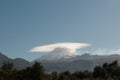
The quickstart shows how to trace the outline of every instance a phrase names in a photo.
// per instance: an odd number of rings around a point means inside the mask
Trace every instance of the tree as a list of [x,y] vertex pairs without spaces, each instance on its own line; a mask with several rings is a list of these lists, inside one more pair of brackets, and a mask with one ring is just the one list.
[[61,72],[59,75],[58,80],[70,80],[71,78],[71,73],[68,71],[64,71],[66,72]]
[[13,63],[8,61],[9,62],[4,62],[1,68],[1,70],[5,71],[9,71],[13,70]]
[[57,72],[53,72],[51,73],[52,79],[53,80],[57,80],[58,77]]
[[[15,73],[15,71],[13,67],[13,63],[8,61],[9,62],[4,62],[1,68],[2,77],[4,77],[1,79],[6,80],[14,80],[13,77],[14,79],[16,75],[13,73]],[[14,75],[13,75],[13,74],[14,74]]]
[[30,75],[33,80],[35,79],[36,80],[43,80],[44,76],[44,70],[42,65],[41,67],[41,64],[37,62],[36,62],[32,65]]

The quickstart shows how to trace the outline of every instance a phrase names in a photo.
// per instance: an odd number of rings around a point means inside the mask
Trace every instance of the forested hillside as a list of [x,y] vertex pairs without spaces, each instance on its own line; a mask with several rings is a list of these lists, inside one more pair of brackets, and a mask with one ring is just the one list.
[[119,66],[117,61],[115,61],[111,63],[105,63],[101,66],[96,66],[93,71],[89,71],[87,70],[83,71],[79,71],[72,73],[71,73],[68,71],[60,72],[62,73],[53,72],[50,74],[45,73],[44,69],[42,65],[40,63],[36,62],[30,67],[24,68],[26,69],[18,70],[14,69],[14,64],[10,62],[7,62],[3,63],[2,67],[0,69],[0,80],[120,80],[120,66]]

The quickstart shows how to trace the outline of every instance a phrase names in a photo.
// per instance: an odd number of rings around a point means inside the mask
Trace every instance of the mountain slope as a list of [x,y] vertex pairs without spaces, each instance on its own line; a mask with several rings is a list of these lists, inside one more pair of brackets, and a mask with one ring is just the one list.
[[36,61],[41,62],[44,67],[46,71],[47,72],[51,72],[55,71],[59,72],[68,70],[72,72],[82,70],[93,70],[94,67],[98,65],[101,65],[106,62],[111,62],[117,60],[118,60],[120,64],[120,55],[91,55],[88,53],[86,53],[82,55],[77,55],[74,53],[72,53],[68,50],[70,49],[62,48],[57,48],[55,49],[51,52],[50,53],[39,58],[34,61]]
[[8,62],[8,61],[13,63],[15,68],[18,69],[22,69],[27,67],[31,65],[31,63],[23,59],[19,58],[13,59],[9,58],[1,53],[0,54],[0,68],[4,62]]
[[70,51],[65,48],[57,48],[55,49],[51,52],[50,53],[39,58],[34,61],[38,61],[38,62],[42,60],[55,61],[56,60],[58,60],[56,61],[61,60],[73,57],[75,56],[74,53],[68,52]]
[[[67,57],[70,55],[65,54],[65,57],[64,54],[62,58],[60,54],[60,59],[59,57],[58,59],[57,57],[59,54],[54,53],[54,54],[52,53],[53,56],[55,54],[56,57],[55,57],[50,58],[50,57],[51,57],[51,55],[47,57],[48,59],[49,57],[50,59],[51,60],[47,59],[45,61],[45,57],[44,56],[44,60],[37,60],[44,66],[46,72],[53,72],[55,71],[60,72],[68,70],[72,72],[76,71],[85,70],[93,70],[94,67],[98,65],[101,65],[106,62],[112,62],[116,60],[118,60],[118,61],[120,65],[120,55],[111,55],[105,56],[107,55],[102,56],[98,55],[91,55],[87,53],[86,55],[86,53],[82,55],[77,56],[71,55],[73,56]],[[13,62],[13,63],[15,67],[15,68],[20,69],[27,68],[25,67],[32,66],[30,65],[34,63],[31,63],[25,60],[20,58],[12,59],[9,58],[1,53],[0,54],[0,67],[3,63],[4,62],[8,61]]]
[[106,62],[112,62],[116,60],[118,60],[118,61],[120,65],[120,55],[111,55],[107,56],[93,55],[84,54],[80,56],[77,56],[69,58],[63,60],[55,61],[44,61],[42,60],[38,62],[41,62],[44,67],[46,71],[47,72],[51,72],[55,71],[60,72],[68,70],[72,72],[76,71],[85,70],[93,70],[95,66],[104,64]]
[[0,67],[4,62],[8,61],[12,62],[12,59],[9,58],[1,53],[0,54]]
[[23,69],[27,67],[33,65],[31,63],[24,59],[18,58],[14,59],[12,60],[14,61],[12,61],[14,65],[17,69]]

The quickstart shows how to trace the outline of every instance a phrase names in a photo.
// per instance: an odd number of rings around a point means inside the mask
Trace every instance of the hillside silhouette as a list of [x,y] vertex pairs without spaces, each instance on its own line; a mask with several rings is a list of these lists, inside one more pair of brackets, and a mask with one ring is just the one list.
[[14,64],[13,63],[8,61],[9,62],[4,62],[0,69],[0,80],[120,80],[120,75],[119,77],[120,71],[120,65],[118,65],[117,59],[116,61],[115,61],[111,63],[105,63],[101,66],[96,66],[93,71],[87,71],[89,70],[81,71],[77,71],[72,73],[68,71],[60,72],[62,73],[53,72],[49,74],[45,73],[44,67],[40,64],[42,63],[36,62],[31,66],[24,69],[18,70],[14,68]]

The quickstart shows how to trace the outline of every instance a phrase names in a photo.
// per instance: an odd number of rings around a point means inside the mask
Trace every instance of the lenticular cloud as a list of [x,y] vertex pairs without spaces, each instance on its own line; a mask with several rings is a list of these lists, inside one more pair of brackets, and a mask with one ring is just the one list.
[[57,48],[64,48],[68,50],[68,51],[73,53],[76,52],[77,49],[79,49],[90,46],[90,44],[84,43],[75,43],[66,42],[62,43],[56,43],[47,45],[39,46],[35,47],[30,50],[30,52],[50,52]]

